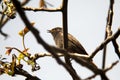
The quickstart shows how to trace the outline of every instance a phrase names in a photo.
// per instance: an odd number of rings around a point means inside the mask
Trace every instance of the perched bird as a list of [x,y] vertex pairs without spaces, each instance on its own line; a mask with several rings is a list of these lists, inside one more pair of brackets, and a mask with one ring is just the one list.
[[[84,48],[83,47],[77,39],[70,34],[68,32],[68,45],[66,50],[71,53],[76,53],[81,54],[88,55]],[[52,34],[53,37],[57,47],[60,48],[64,49],[64,44],[63,33],[63,29],[61,27],[58,27],[54,28],[50,30],[47,31]],[[72,65],[69,57],[65,56],[65,61],[66,63],[72,71],[73,71],[76,76],[77,74],[75,70]],[[108,80],[108,79],[104,73],[102,72],[104,71],[100,72],[100,74],[102,78],[102,79],[107,80]],[[95,68],[97,66],[93,63],[92,59],[91,62],[88,64],[94,65]],[[78,80],[80,79],[75,77],[75,79],[72,75],[73,79],[74,80]]]
[[[70,34],[68,32],[68,46],[67,51],[71,53],[76,53],[88,55],[84,48],[83,47],[77,39]],[[52,34],[53,37],[57,47],[60,48],[64,48],[64,43],[63,39],[64,41],[63,36],[63,29],[61,27],[58,27],[54,28],[50,30],[47,31]]]
[[[71,53],[75,53],[88,55],[87,54],[87,53],[78,40],[70,34],[68,32],[68,46],[66,50]],[[54,28],[50,30],[47,31],[52,34],[53,37],[57,47],[60,48],[64,49],[64,44],[63,33],[63,29],[59,27],[55,27],[57,28]],[[64,59],[65,57],[65,61],[66,63],[69,67],[74,73],[76,76],[77,74],[75,70],[72,65],[69,57],[65,56]],[[78,79],[74,79],[73,75],[72,78],[73,76],[73,80],[77,80]],[[79,77],[78,78],[79,80]]]

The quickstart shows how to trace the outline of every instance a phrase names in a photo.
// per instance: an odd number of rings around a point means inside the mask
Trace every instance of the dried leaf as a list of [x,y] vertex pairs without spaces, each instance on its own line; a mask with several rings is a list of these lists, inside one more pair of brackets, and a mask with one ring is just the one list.
[[40,0],[40,8],[46,8],[47,7],[45,3],[45,0]]
[[24,34],[26,34],[29,30],[26,26],[24,29]]
[[[30,30],[26,27],[18,33],[21,37],[22,36],[26,35],[29,31]],[[33,22],[31,23],[32,27],[35,23]]]
[[12,47],[5,47],[6,49],[10,49]]
[[25,52],[26,52],[30,49],[28,48],[24,50],[22,51]]
[[40,0],[40,8],[43,8],[44,6],[44,0]]
[[8,47],[6,47],[7,50],[5,54],[10,55],[11,51],[12,51],[12,48]]
[[[28,31],[29,33],[29,30],[26,26],[23,31],[24,31],[24,36]],[[31,24],[33,27],[35,23],[33,22]]]

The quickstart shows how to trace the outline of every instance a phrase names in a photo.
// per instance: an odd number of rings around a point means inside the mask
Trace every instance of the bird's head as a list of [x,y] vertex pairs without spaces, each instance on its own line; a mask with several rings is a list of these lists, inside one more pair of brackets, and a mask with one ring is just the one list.
[[48,33],[50,33],[54,36],[60,32],[63,32],[63,29],[60,27],[56,27],[50,30],[48,30]]

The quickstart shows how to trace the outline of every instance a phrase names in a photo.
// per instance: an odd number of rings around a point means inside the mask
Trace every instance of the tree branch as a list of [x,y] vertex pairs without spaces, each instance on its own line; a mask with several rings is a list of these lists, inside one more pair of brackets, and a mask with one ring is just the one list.
[[[41,44],[42,44],[42,46],[54,56],[57,62],[63,66],[64,66],[64,68],[74,76],[76,76],[76,74],[72,71],[70,67],[63,62],[56,54],[56,50],[55,52],[53,48],[52,47],[52,46],[49,45],[44,41],[43,40],[40,36],[39,33],[39,31],[33,27],[32,26],[26,16],[21,7],[19,2],[16,0],[12,0],[14,5],[16,8],[16,9],[18,12],[21,18],[27,27],[32,33],[35,37],[38,43]],[[80,80],[80,79],[79,78],[79,80]]]
[[[111,29],[113,17],[113,10],[114,0],[110,0],[110,3],[108,12],[107,21],[106,25],[105,36],[104,40],[108,37],[112,35],[112,30]],[[106,52],[107,46],[105,44],[103,51],[103,55],[102,68],[103,70],[105,68],[106,56]]]
[[5,20],[0,23],[0,32],[6,39],[8,36],[8,34],[4,33],[2,30],[3,26],[9,21],[9,18],[5,18]]
[[[116,65],[118,65],[116,64],[120,61],[117,61],[115,62],[109,67],[102,71],[106,72],[110,70]],[[96,77],[98,75],[94,74],[89,77],[83,80],[90,80]]]
[[120,60],[120,55],[119,46],[116,41],[115,38],[113,41],[112,39],[112,43],[114,47],[114,49],[116,53]]
[[[30,56],[30,58],[34,59],[35,60],[36,60],[42,57],[53,57],[54,59],[54,56],[50,53],[37,53],[35,54]],[[90,56],[81,54],[75,53],[69,53],[70,56],[72,56],[84,58],[90,58],[88,57]],[[62,57],[66,56],[63,54],[65,53],[57,53],[57,56]]]
[[52,9],[44,8],[36,8],[26,7],[22,7],[23,10],[33,11],[37,12],[35,11],[40,11],[53,12],[60,12],[61,10],[61,8]]
[[[93,51],[89,59],[92,59],[97,53],[99,51],[103,49],[105,45],[107,45],[110,41],[115,40],[119,37],[120,33],[120,26],[117,31],[116,30],[116,34],[115,32],[112,36],[109,37],[96,48],[94,52]],[[119,52],[119,54],[120,54],[120,53]]]
[[16,74],[21,75],[26,77],[26,80],[42,80],[38,78],[39,77],[33,76],[26,71],[21,68],[17,67],[15,67],[15,73],[13,74]]
[[117,62],[112,63],[112,65],[103,71],[105,71],[106,72],[110,70],[116,65],[118,65],[116,64],[120,61],[115,61]]
[[9,20],[8,16],[7,18],[5,18],[5,14],[2,13],[7,10],[7,8],[2,12],[0,12],[1,16],[2,16],[0,20],[0,31],[1,35],[3,35],[6,39],[8,36],[8,34],[4,33],[2,30],[3,27]]

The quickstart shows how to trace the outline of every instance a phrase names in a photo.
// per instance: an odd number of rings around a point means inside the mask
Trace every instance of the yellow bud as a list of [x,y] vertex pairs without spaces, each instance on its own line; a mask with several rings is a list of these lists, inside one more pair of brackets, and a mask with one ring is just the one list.
[[22,29],[18,34],[21,36],[25,35],[24,34]]

